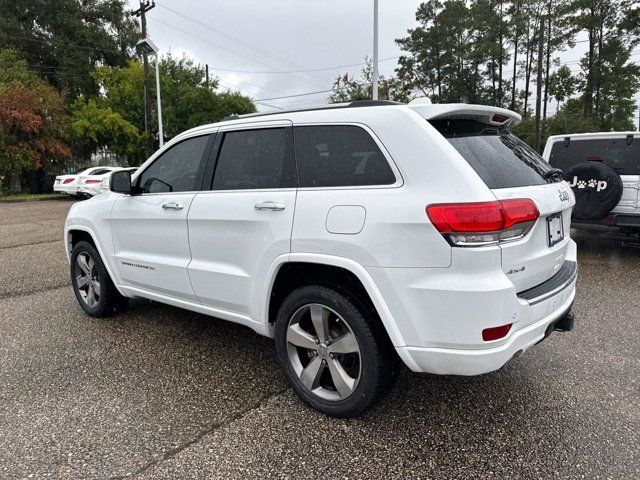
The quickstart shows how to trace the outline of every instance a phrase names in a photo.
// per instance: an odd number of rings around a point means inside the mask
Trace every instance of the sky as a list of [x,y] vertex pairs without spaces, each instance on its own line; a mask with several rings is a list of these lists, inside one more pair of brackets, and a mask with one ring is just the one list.
[[[199,63],[209,65],[210,76],[219,78],[222,89],[238,90],[260,102],[259,110],[266,111],[278,108],[296,108],[325,104],[333,82],[338,75],[358,76],[365,56],[373,53],[373,0],[156,0],[156,7],[147,13],[149,35],[163,53],[170,52],[178,57],[184,53]],[[415,15],[420,0],[379,0],[379,68],[382,75],[392,75],[401,52],[394,40],[407,35],[407,30],[416,26]],[[585,42],[579,43],[574,48],[556,55],[575,72],[579,71],[577,60],[585,53]],[[133,10],[139,7],[139,0],[128,0]],[[549,102],[549,112],[555,112],[555,102]],[[633,59],[640,60],[640,49],[636,49]],[[535,87],[529,104],[535,105]],[[312,72],[294,73],[302,70],[317,70]],[[576,40],[585,40],[580,34]],[[288,98],[277,97],[302,95]]]

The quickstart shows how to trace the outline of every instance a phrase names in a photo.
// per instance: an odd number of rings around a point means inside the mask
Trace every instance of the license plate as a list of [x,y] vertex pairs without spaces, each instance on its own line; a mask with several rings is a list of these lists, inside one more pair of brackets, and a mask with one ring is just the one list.
[[562,214],[555,214],[547,218],[547,222],[548,242],[549,246],[551,247],[562,241],[564,239],[564,235],[562,218]]

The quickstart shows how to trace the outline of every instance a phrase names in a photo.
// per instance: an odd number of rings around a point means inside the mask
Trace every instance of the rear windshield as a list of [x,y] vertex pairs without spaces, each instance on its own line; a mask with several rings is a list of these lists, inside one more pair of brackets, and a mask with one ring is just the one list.
[[524,142],[509,132],[474,120],[430,120],[430,122],[452,145],[465,159],[490,189],[508,188],[538,185],[559,181],[557,175],[545,180],[545,174],[552,169],[537,153]]
[[619,174],[636,175],[640,174],[640,138],[628,139],[625,135],[617,138],[595,139],[572,139],[568,141],[557,141],[552,145],[549,162],[552,166],[566,171],[576,164],[586,161],[599,161],[609,166]]
[[89,175],[102,175],[111,171],[111,169],[107,169],[103,168],[101,169],[97,169],[90,172]]

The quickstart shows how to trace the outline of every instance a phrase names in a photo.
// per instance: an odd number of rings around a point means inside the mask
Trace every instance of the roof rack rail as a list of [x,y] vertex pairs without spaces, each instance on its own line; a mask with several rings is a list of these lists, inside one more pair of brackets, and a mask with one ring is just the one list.
[[387,100],[355,100],[347,104],[348,107],[367,107],[372,106],[399,105],[403,105],[402,102]]
[[268,112],[260,112],[240,115],[234,114],[229,115],[223,118],[221,121],[226,121],[247,118],[259,117],[287,113],[301,112],[348,108],[354,108],[380,106],[405,105],[404,103],[395,101],[383,100],[357,100],[347,103],[338,103],[323,105],[316,107],[311,107],[295,109],[286,109]]

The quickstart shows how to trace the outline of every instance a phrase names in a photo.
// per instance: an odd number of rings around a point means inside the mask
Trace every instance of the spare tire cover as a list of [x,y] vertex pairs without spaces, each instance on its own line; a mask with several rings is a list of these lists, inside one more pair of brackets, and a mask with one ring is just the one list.
[[582,220],[597,220],[602,218],[612,210],[620,201],[623,190],[623,184],[619,175],[610,167],[599,162],[590,161],[576,164],[564,173],[564,179],[568,182],[576,197],[576,204],[573,211],[572,218]]

